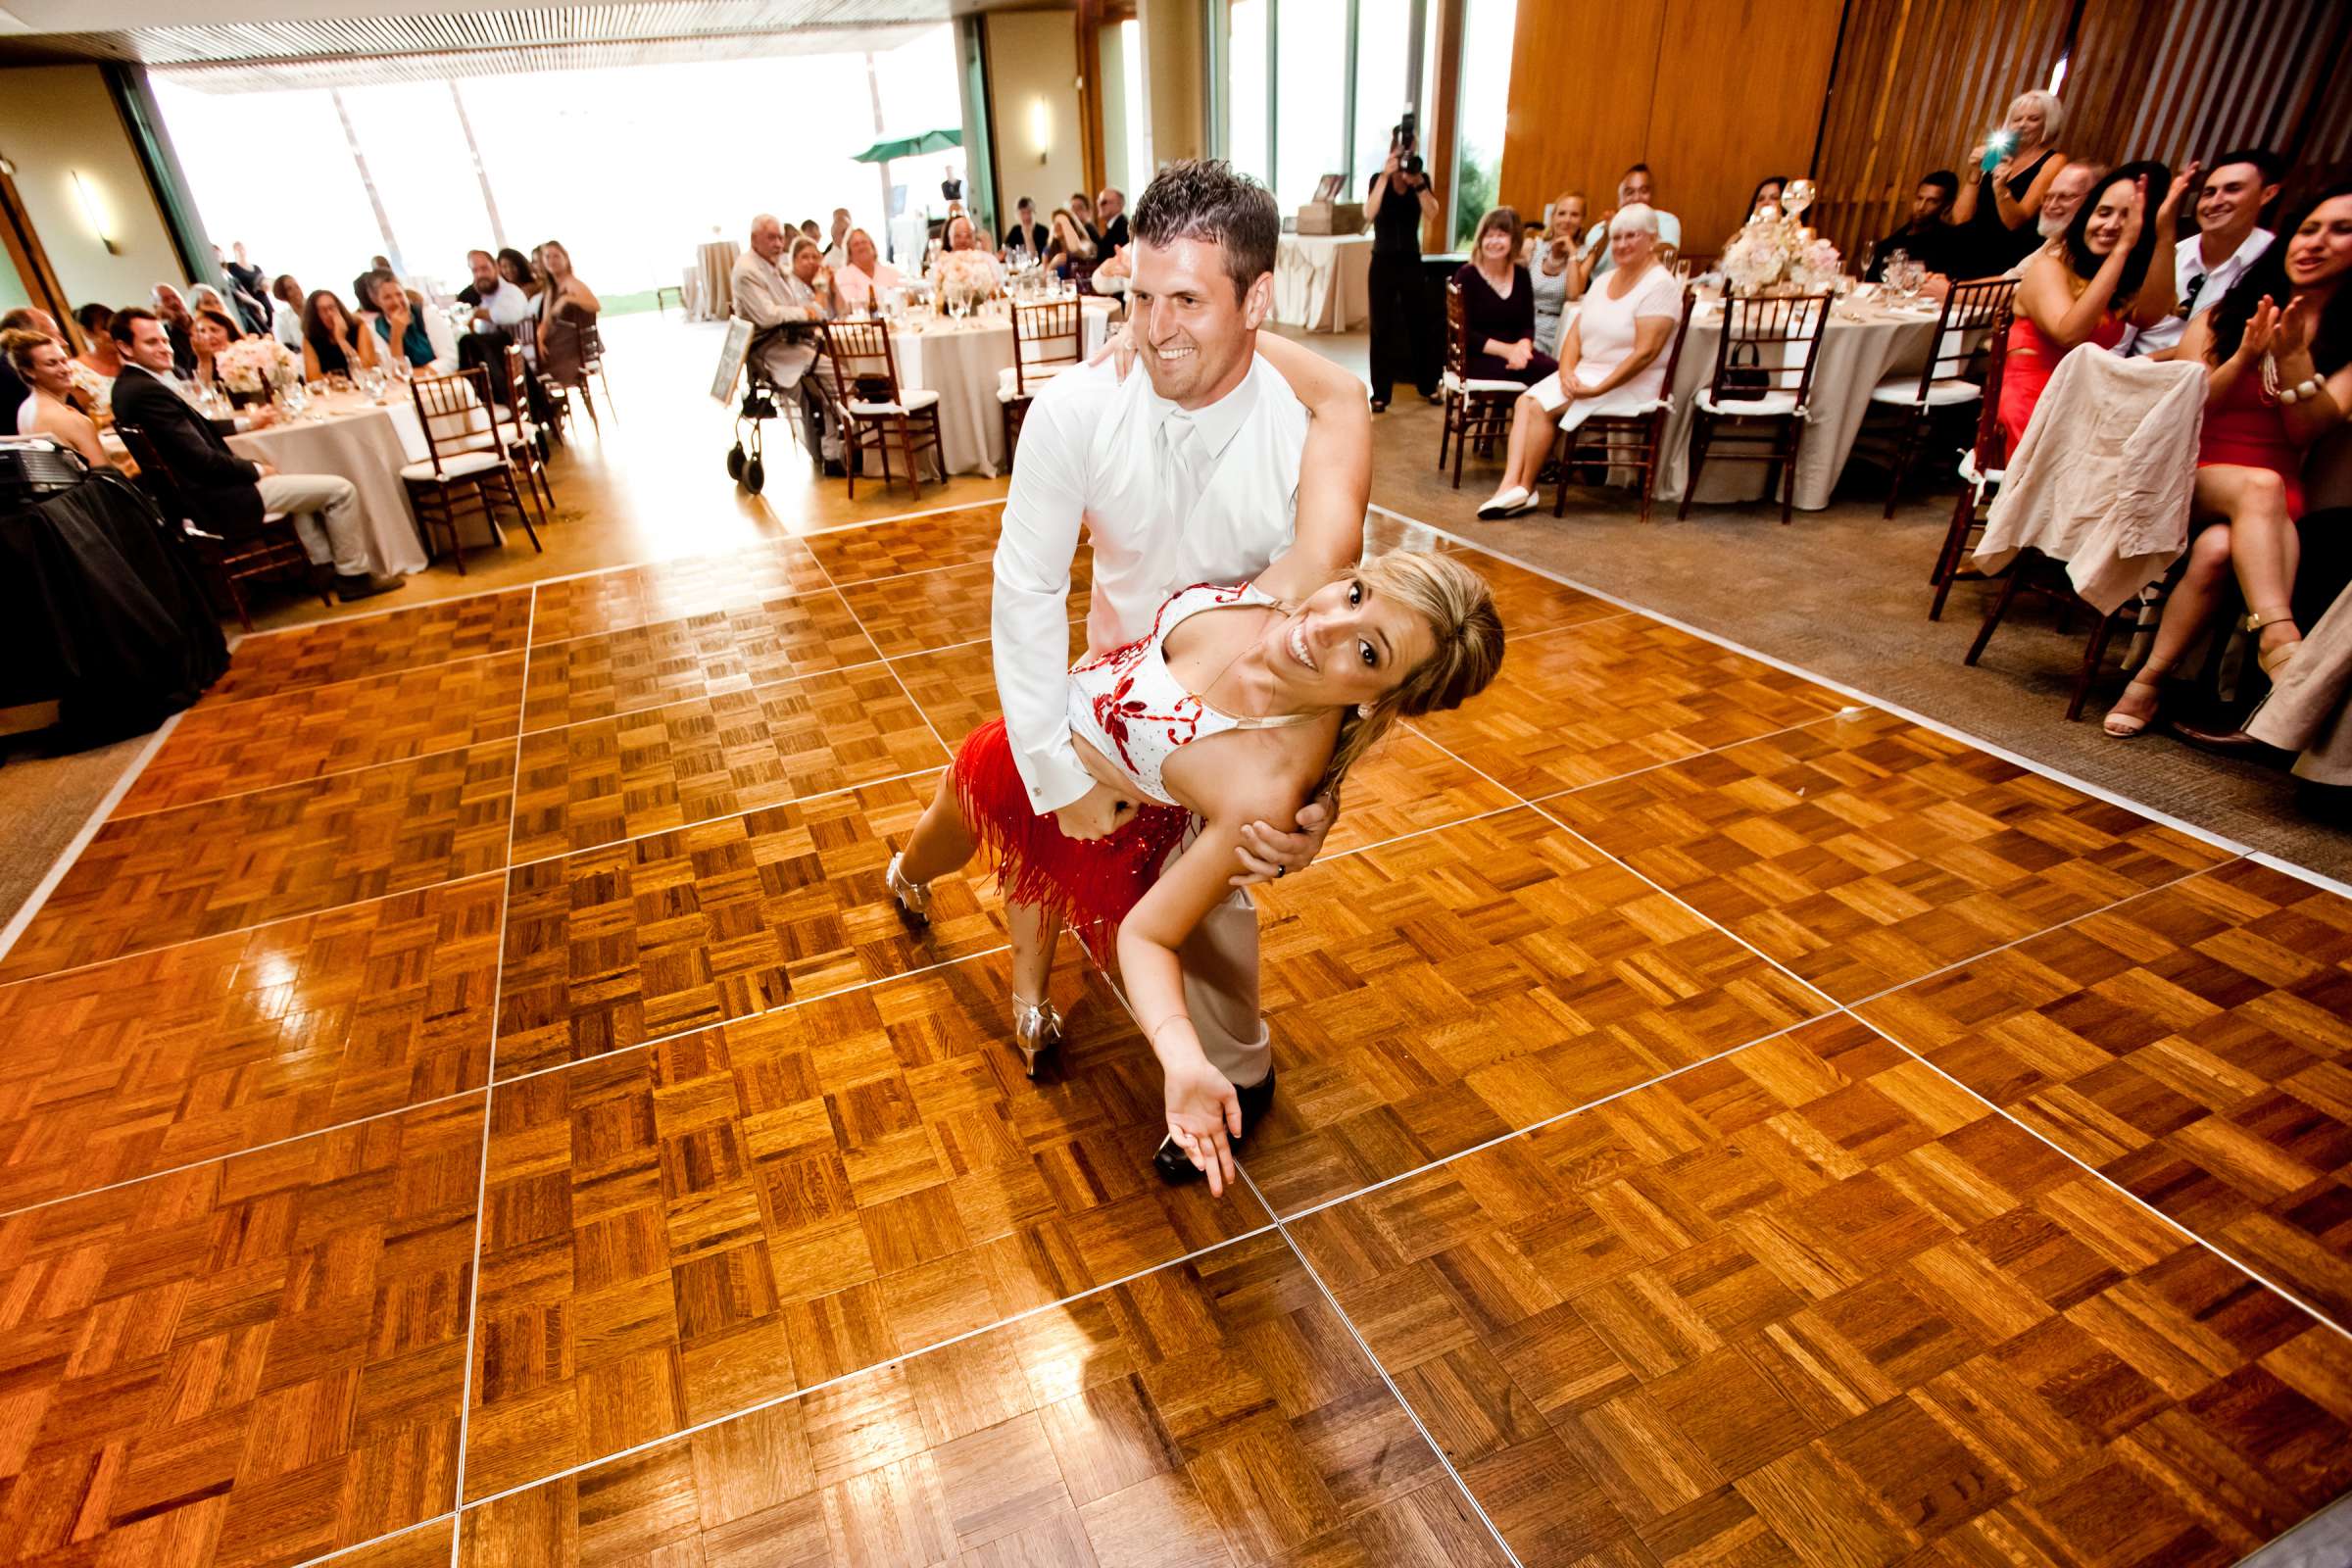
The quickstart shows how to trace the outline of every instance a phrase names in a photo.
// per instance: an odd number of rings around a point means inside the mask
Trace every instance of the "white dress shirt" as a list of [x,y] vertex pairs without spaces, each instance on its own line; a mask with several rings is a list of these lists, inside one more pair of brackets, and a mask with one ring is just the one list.
[[[2267,251],[2274,240],[2273,232],[2257,226],[2230,257],[2208,269],[2203,257],[2202,237],[2175,246],[2176,312],[2154,325],[2132,330],[2119,344],[2117,353],[2128,356],[2148,355],[2177,345],[2189,319],[2211,308]],[[2194,300],[2190,298],[2192,284],[2196,284]]]
[[1308,415],[1277,371],[1257,358],[1236,390],[1204,409],[1187,412],[1156,396],[1140,366],[1121,383],[1111,364],[1066,369],[1039,389],[1023,426],[995,560],[992,626],[995,673],[1009,739],[1033,807],[1042,815],[1083,797],[1096,782],[1077,760],[1066,719],[1068,571],[1083,529],[1094,545],[1089,647],[1099,654],[1149,634],[1163,601],[1193,583],[1245,581],[1260,571],[1291,544]]
[[272,299],[272,334],[279,343],[299,356],[305,346],[301,313],[293,306],[281,299]]

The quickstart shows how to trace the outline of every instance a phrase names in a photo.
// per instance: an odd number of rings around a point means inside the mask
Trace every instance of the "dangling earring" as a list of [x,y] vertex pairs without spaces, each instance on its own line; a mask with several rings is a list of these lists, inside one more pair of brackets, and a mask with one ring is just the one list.
[[1359,704],[1356,711],[1359,719],[1367,719],[1372,716],[1372,710],[1370,704]]

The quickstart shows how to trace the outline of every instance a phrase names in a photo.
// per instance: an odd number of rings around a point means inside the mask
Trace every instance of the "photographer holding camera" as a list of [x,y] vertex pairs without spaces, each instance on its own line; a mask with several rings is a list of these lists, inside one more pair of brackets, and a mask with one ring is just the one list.
[[1431,320],[1422,268],[1421,230],[1425,219],[1440,212],[1418,152],[1414,112],[1407,111],[1392,134],[1392,146],[1384,166],[1372,180],[1365,207],[1374,234],[1369,270],[1370,305],[1370,402],[1375,414],[1387,410],[1394,381],[1411,381],[1429,402],[1438,402],[1437,377],[1442,357],[1430,351]]

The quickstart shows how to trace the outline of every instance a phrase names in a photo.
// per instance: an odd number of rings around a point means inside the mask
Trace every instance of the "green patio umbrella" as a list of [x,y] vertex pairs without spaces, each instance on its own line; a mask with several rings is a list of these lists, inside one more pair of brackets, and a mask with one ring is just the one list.
[[914,136],[879,141],[855,156],[855,161],[877,163],[937,152],[961,146],[960,128],[947,128],[927,131]]

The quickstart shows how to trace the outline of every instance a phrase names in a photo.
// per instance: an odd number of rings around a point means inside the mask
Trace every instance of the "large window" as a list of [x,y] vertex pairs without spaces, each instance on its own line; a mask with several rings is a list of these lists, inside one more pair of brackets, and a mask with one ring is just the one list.
[[[157,95],[209,233],[223,246],[240,239],[265,270],[295,273],[306,288],[346,290],[373,253],[395,255],[407,276],[454,287],[466,278],[467,249],[563,240],[582,273],[608,302],[676,282],[700,243],[722,233],[741,242],[756,212],[823,221],[838,205],[883,242],[887,232],[883,172],[852,157],[876,140],[956,126],[959,98],[953,31],[944,24],[870,59],[818,55],[476,77],[444,81],[267,94],[211,95],[157,73]],[[888,165],[889,183],[913,213],[945,210],[939,183],[965,156],[956,149]],[[779,129],[776,105],[792,105],[789,131]],[[740,156],[702,156],[710,148],[734,149]]]
[[1238,171],[1265,182],[1271,179],[1268,143],[1267,20],[1270,0],[1231,0],[1227,6],[1226,74],[1225,111],[1227,125],[1226,156]]
[[[1347,84],[1344,71],[1348,0],[1277,0],[1276,78],[1275,195],[1286,213],[1310,200],[1322,175],[1345,171],[1348,156]],[[1370,169],[1362,179],[1351,181],[1355,195],[1368,183]]]
[[1387,158],[1394,132],[1407,105],[1411,14],[1410,0],[1357,0],[1354,111],[1352,197],[1359,197]]
[[[1458,97],[1453,226],[1456,246],[1467,246],[1482,216],[1497,199],[1514,38],[1516,0],[1467,0],[1461,55],[1462,73]],[[1541,213],[1522,214],[1527,220],[1537,220]]]

